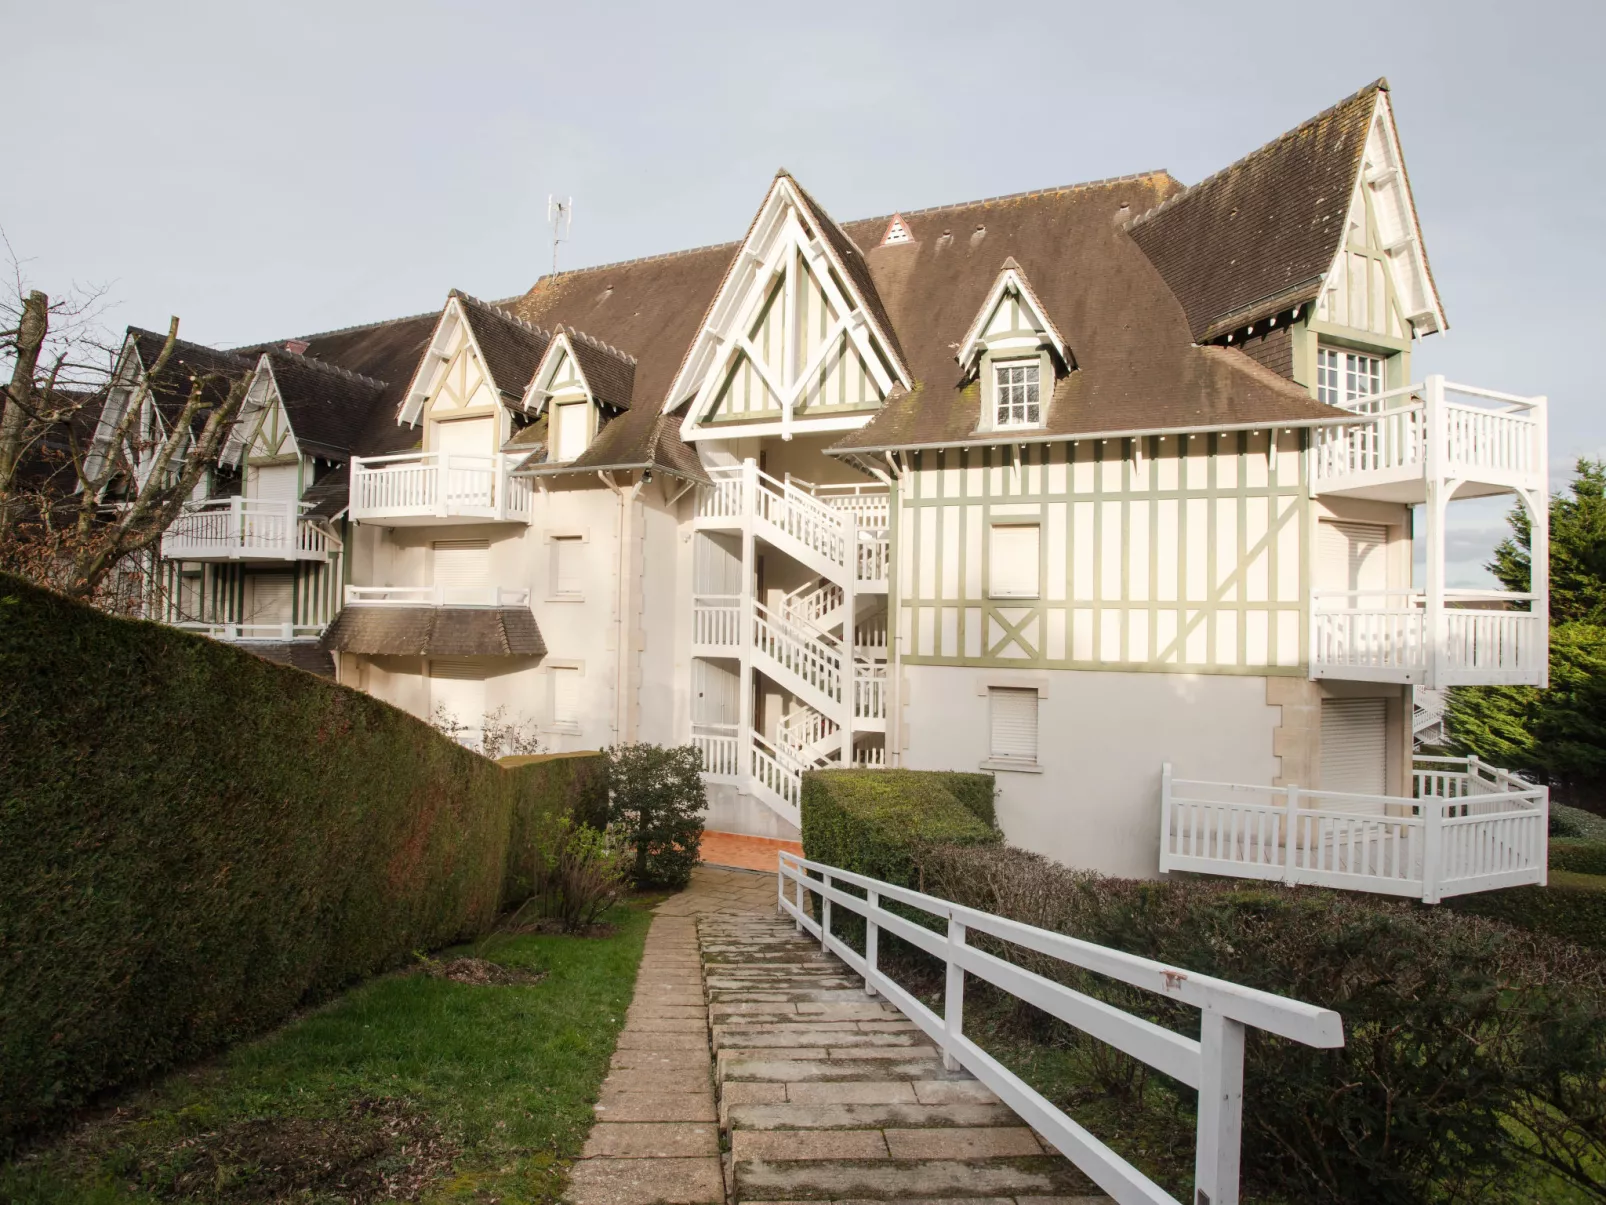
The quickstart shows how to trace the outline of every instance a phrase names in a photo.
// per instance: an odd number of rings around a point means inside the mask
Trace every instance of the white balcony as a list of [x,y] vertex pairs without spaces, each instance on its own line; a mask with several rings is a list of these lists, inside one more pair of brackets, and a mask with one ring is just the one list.
[[1547,671],[1548,643],[1545,615],[1536,608],[1537,596],[1493,591],[1443,591],[1443,605],[1435,610],[1425,591],[1320,591],[1313,594],[1310,639],[1310,677],[1423,685],[1436,689],[1464,685],[1542,685]]
[[347,585],[344,592],[345,606],[413,607],[476,607],[491,608],[528,607],[530,600],[530,589],[493,586],[470,587],[433,585],[427,586],[359,586]]
[[331,553],[340,551],[342,542],[328,531],[300,515],[302,507],[296,502],[235,497],[215,499],[187,507],[164,533],[161,548],[164,559],[203,562],[246,561],[327,561]]
[[511,476],[510,470],[520,458],[503,454],[469,455],[453,453],[411,453],[353,460],[351,473],[350,514],[356,520],[383,526],[429,526],[472,521],[529,523],[533,490],[528,480]]
[[1517,396],[1447,382],[1440,376],[1430,376],[1423,382],[1372,396],[1348,406],[1358,415],[1355,423],[1315,429],[1312,468],[1314,492],[1416,504],[1428,501],[1428,481],[1447,482],[1452,497],[1463,498],[1546,489],[1546,398]]
[[227,643],[261,641],[282,642],[317,639],[325,629],[325,624],[263,623],[213,623],[190,621],[178,621],[170,626]]
[[1547,881],[1548,791],[1506,771],[1482,765],[1476,758],[1417,758],[1410,798],[1175,779],[1168,763],[1162,770],[1159,868],[1353,890],[1414,898],[1430,904],[1457,895]]

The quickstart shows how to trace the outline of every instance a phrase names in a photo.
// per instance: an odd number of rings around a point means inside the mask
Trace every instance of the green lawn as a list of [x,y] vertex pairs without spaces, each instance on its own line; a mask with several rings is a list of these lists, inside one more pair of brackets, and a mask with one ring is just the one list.
[[640,903],[617,907],[606,918],[618,931],[609,937],[523,936],[504,938],[472,951],[504,965],[547,972],[531,986],[471,986],[417,974],[383,976],[210,1065],[174,1074],[52,1144],[0,1169],[0,1201],[121,1204],[181,1200],[220,1202],[380,1200],[551,1202],[562,1189],[566,1161],[576,1156],[593,1119],[591,1108],[623,1022],[651,914]]

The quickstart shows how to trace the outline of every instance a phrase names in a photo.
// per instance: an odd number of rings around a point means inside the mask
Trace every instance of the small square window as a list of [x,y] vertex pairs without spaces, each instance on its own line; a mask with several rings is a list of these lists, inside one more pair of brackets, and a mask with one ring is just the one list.
[[996,408],[995,426],[999,428],[1038,426],[1041,421],[1039,375],[1040,365],[1035,361],[1000,364],[995,367]]
[[1038,759],[1038,717],[1039,697],[1037,689],[993,687],[988,690],[990,718],[990,756],[993,760],[1035,765]]

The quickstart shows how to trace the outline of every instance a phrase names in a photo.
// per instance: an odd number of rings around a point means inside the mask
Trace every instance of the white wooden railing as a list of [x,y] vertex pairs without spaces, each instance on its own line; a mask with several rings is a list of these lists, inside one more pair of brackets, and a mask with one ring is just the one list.
[[739,760],[739,738],[737,725],[693,724],[691,740],[702,758],[703,772],[708,775],[723,778],[733,778],[742,773]]
[[1545,470],[1545,398],[1511,395],[1445,381],[1442,376],[1429,376],[1425,381],[1355,401],[1346,407],[1361,417],[1355,423],[1315,429],[1313,444],[1313,479],[1317,492],[1361,489],[1370,484],[1382,484],[1436,472],[1448,478],[1485,480],[1519,487],[1543,481]]
[[[986,913],[783,852],[778,861],[777,906],[864,980],[866,993],[878,993],[924,1032],[942,1052],[946,1066],[968,1070],[1120,1205],[1178,1205],[1174,1198],[965,1035],[963,1024],[965,978],[971,975],[1156,1069],[1198,1092],[1194,1205],[1238,1205],[1245,1034],[1250,1026],[1312,1047],[1333,1048],[1344,1046],[1342,1019],[1335,1012]],[[1200,1035],[1197,1040],[1129,1013],[969,944],[974,933],[1135,987],[1200,1010]],[[879,937],[883,930],[921,949],[945,965],[945,991],[941,1014],[928,1006],[879,967]],[[862,955],[832,932],[833,911],[839,907],[865,920],[865,951]],[[890,901],[947,925],[942,934],[886,908]],[[810,896],[818,907],[818,919],[810,915]],[[845,886],[864,892],[864,898],[843,891]]]
[[782,718],[776,729],[777,743],[793,755],[796,760],[804,764],[823,765],[829,757],[810,752],[828,740],[834,741],[833,751],[839,753],[841,745],[840,726],[833,720],[812,708],[802,706]]
[[247,641],[286,641],[315,638],[322,634],[326,624],[296,624],[288,622],[268,624],[258,623],[215,623],[195,621],[177,621],[170,626],[224,642]]
[[693,645],[735,649],[741,644],[741,596],[709,595],[695,595],[693,601]]
[[833,637],[815,632],[810,633],[782,622],[772,616],[768,608],[755,601],[753,605],[753,648],[799,680],[837,704],[842,702],[844,660],[839,642]]
[[[1316,592],[1312,596],[1310,640],[1311,677],[1432,684],[1438,687],[1453,685],[1538,683],[1548,653],[1544,617],[1535,611],[1503,609],[1512,606],[1533,607],[1537,596],[1489,591],[1444,591],[1445,606],[1439,613],[1441,630],[1435,639],[1424,592],[1411,590]],[[1479,609],[1476,604],[1493,602],[1502,609]]]
[[738,523],[748,517],[797,543],[845,575],[852,569],[859,583],[879,586],[886,582],[889,559],[889,542],[883,532],[890,521],[890,501],[883,487],[869,486],[832,487],[812,485],[797,478],[777,479],[759,470],[754,462],[746,462],[740,466],[709,469],[710,484],[699,487],[696,515],[698,520]]
[[749,752],[751,756],[751,774],[760,788],[777,796],[781,806],[776,809],[795,824],[800,826],[801,775],[807,767],[798,762],[789,752],[773,744],[754,731],[749,730]]
[[342,550],[341,541],[326,529],[300,516],[304,507],[293,501],[236,497],[213,499],[186,507],[162,536],[162,556],[172,560],[235,560],[248,559],[327,560],[330,553]]
[[1161,773],[1160,869],[1267,879],[1418,898],[1430,904],[1455,895],[1547,881],[1548,790],[1470,759],[1418,758],[1411,798],[1176,779],[1168,762]]
[[887,715],[887,667],[885,662],[856,661],[854,668],[854,718],[860,720],[884,720]]
[[804,624],[821,629],[832,626],[826,619],[843,606],[845,596],[842,586],[828,581],[809,581],[782,597],[777,609],[783,619],[792,624]]
[[353,518],[374,522],[402,519],[478,518],[529,522],[531,512],[532,489],[529,480],[509,474],[517,459],[503,454],[475,455],[452,453],[406,453],[397,455],[354,459],[352,466],[351,511]]
[[346,586],[344,592],[345,606],[520,607],[529,605],[530,593],[529,588],[513,588],[497,586],[446,586],[437,584],[425,586]]

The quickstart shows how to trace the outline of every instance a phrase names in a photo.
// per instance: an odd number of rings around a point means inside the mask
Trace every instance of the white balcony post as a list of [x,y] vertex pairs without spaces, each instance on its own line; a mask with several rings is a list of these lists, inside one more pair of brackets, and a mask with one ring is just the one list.
[[854,721],[858,706],[855,620],[857,572],[859,551],[858,538],[859,527],[857,513],[847,509],[843,514],[846,545],[846,572],[843,585],[843,620],[842,625],[844,670],[842,687],[844,692],[841,728],[841,763],[845,768],[853,765]]
[[1440,882],[1442,875],[1444,809],[1446,805],[1444,798],[1437,796],[1429,796],[1423,802],[1423,826],[1424,840],[1422,878],[1422,899],[1424,903],[1433,904],[1440,902]]
[[507,520],[506,478],[504,474],[505,458],[504,454],[497,452],[492,454],[491,471],[491,479],[492,499],[495,516],[498,520]]
[[1425,533],[1425,597],[1424,601],[1425,673],[1424,685],[1430,689],[1438,689],[1444,664],[1446,638],[1444,616],[1445,522],[1447,503],[1448,456],[1444,388],[1444,377],[1432,374],[1425,381],[1425,514],[1427,529]]
[[1244,1024],[1207,1009],[1201,1015],[1200,1047],[1201,1067],[1197,1117],[1195,1191],[1195,1205],[1238,1205],[1242,1127]]
[[1539,488],[1524,494],[1530,513],[1530,575],[1529,592],[1535,597],[1530,604],[1535,639],[1532,654],[1539,659],[1539,688],[1548,688],[1549,605],[1548,600],[1549,572],[1548,400],[1541,397],[1530,412],[1534,421],[1534,438],[1537,444],[1531,454]]
[[435,455],[436,495],[436,511],[437,517],[444,518],[448,517],[448,493],[447,489],[449,473],[449,454],[438,451]]
[[1300,788],[1294,784],[1290,784],[1285,787],[1286,827],[1285,839],[1282,844],[1283,868],[1282,882],[1292,886],[1297,880],[1297,868],[1294,850],[1297,837]]
[[944,1024],[945,1036],[943,1054],[943,1066],[950,1071],[959,1070],[960,1064],[954,1052],[956,1041],[962,1034],[963,1018],[964,971],[958,960],[958,950],[966,944],[966,930],[963,924],[950,917],[948,923],[948,945],[944,1005]]
[[880,907],[880,892],[870,888],[867,892],[867,903],[871,914],[866,917],[865,959],[866,971],[864,988],[866,995],[872,996],[876,995],[876,989],[872,981],[878,969],[878,952],[879,926],[874,919],[873,912]]
[[741,483],[741,552],[740,641],[738,652],[740,657],[739,712],[743,729],[750,735],[738,748],[737,775],[744,778],[752,775],[752,728],[754,716],[752,653],[755,637],[754,626],[756,621],[754,602],[756,565],[753,515],[757,485],[757,461],[750,457],[743,460]]
[[[820,897],[821,903],[820,914],[822,951],[829,952],[829,945],[832,901],[822,892]],[[828,871],[822,874],[824,888],[832,887],[832,877]]]

